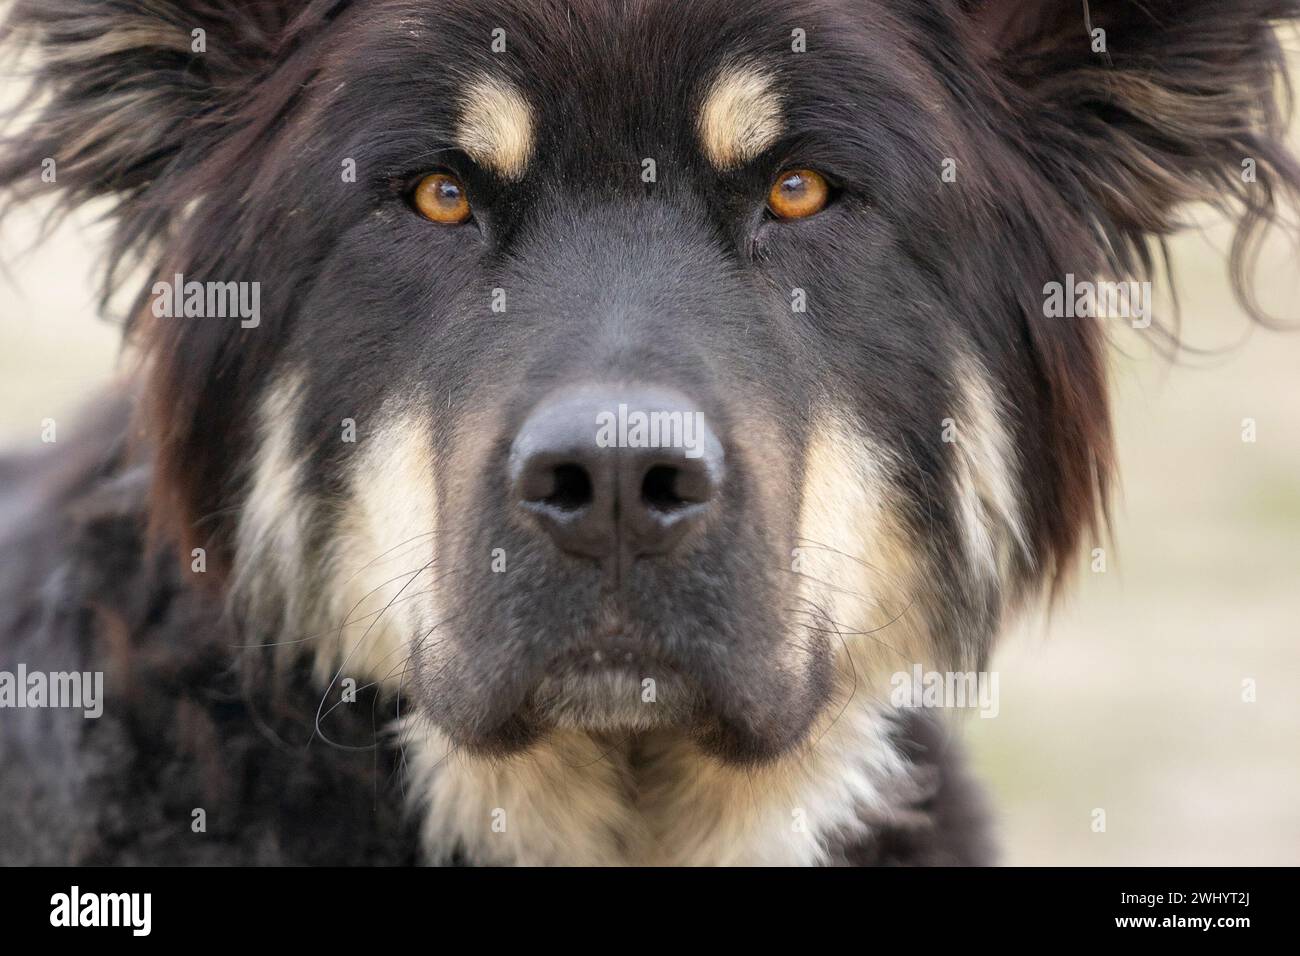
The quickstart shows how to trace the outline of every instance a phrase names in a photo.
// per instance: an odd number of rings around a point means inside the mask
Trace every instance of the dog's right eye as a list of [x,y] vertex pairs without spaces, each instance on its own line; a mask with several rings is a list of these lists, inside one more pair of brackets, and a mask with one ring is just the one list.
[[416,209],[426,218],[439,224],[452,225],[463,223],[469,218],[471,211],[465,188],[461,180],[449,172],[441,171],[427,175],[421,179],[414,190],[412,201]]
[[831,187],[825,178],[815,170],[804,168],[796,168],[783,171],[771,186],[768,198],[768,207],[774,217],[781,220],[793,220],[807,218],[824,209],[831,197]]

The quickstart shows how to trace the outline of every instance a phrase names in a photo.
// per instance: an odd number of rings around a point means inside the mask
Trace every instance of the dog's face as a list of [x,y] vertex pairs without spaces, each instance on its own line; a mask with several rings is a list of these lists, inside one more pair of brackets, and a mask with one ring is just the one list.
[[[292,255],[316,261],[268,382],[275,410],[258,453],[275,464],[253,480],[254,501],[283,482],[286,460],[321,484],[287,493],[336,569],[325,586],[371,612],[396,599],[354,653],[400,645],[389,660],[432,720],[465,745],[495,749],[526,745],[554,723],[618,730],[682,724],[712,750],[736,758],[775,755],[803,738],[850,669],[844,648],[880,628],[879,664],[897,671],[920,657],[970,661],[983,653],[1004,581],[1029,561],[1014,430],[1045,431],[1048,420],[1010,415],[1028,384],[1016,316],[998,303],[973,303],[925,263],[959,258],[965,235],[946,213],[941,127],[952,105],[915,51],[868,42],[874,19],[862,10],[747,4],[578,8],[571,23],[528,4],[403,4],[361,21],[331,54],[292,136],[301,144],[292,168],[330,170],[353,157],[359,176],[275,175],[277,202],[304,222],[281,240]],[[815,58],[791,50],[800,27],[820,37]],[[356,574],[393,548],[405,559]],[[249,522],[246,547],[275,531]],[[340,440],[345,418],[356,420],[357,443]],[[637,439],[636,415],[663,426]]]
[[[1046,317],[1043,284],[1141,264],[1141,237],[1167,228],[1166,211],[1229,170],[1236,142],[1211,143],[1205,159],[1181,152],[1195,107],[1179,75],[1124,70],[1142,57],[1123,51],[1103,104],[1070,83],[1093,78],[1093,42],[1072,4],[842,2],[555,3],[376,0],[310,4],[299,19],[261,25],[279,38],[229,104],[189,99],[203,117],[170,171],[122,173],[137,204],[127,229],[178,237],[158,258],[160,276],[261,283],[261,323],[144,318],[139,332],[151,345],[160,512],[187,544],[212,548],[237,601],[265,633],[320,643],[327,677],[365,674],[401,687],[451,740],[472,750],[511,752],[559,726],[611,731],[674,727],[728,760],[769,758],[799,744],[876,674],[925,664],[980,667],[1005,610],[1061,569],[1096,510],[1110,455],[1099,320]],[[1096,3],[1094,17],[1136,49],[1159,50],[1177,28],[1122,3]],[[1268,46],[1258,13],[1215,17],[1198,6],[1199,28]],[[216,50],[209,65],[215,89],[236,85],[238,52]],[[1266,85],[1244,65],[1224,81],[1248,104]],[[1079,129],[1105,143],[1108,158],[1088,167]],[[1141,106],[1171,76],[1167,116]]]

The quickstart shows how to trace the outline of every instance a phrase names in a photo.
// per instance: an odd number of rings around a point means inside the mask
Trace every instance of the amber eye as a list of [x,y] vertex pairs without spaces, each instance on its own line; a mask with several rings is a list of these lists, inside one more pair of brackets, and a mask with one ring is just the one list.
[[420,181],[414,192],[413,201],[419,212],[429,220],[442,224],[457,224],[465,222],[470,216],[470,205],[463,185],[458,178],[448,172],[437,172],[426,176]]
[[827,205],[830,197],[830,186],[822,175],[811,169],[790,169],[782,172],[773,184],[768,197],[768,207],[777,218],[786,220],[805,218],[817,213]]

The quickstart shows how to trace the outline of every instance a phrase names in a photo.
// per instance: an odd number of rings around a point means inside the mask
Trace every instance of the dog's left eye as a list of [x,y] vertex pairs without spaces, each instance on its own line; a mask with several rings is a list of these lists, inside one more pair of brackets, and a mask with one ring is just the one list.
[[426,218],[436,223],[450,225],[463,223],[470,217],[471,209],[463,183],[451,173],[443,171],[424,176],[416,186],[412,201],[418,211]]
[[785,170],[778,175],[770,190],[768,197],[768,208],[776,218],[784,220],[807,218],[822,210],[830,200],[831,186],[821,174],[811,169],[799,168]]

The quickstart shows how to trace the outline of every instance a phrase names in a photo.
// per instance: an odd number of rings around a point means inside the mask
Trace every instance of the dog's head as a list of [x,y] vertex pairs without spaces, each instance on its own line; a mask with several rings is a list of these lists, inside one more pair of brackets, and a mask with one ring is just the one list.
[[19,0],[10,24],[39,43],[43,100],[37,123],[7,149],[2,177],[18,192],[118,198],[117,262],[150,270],[132,327],[148,358],[145,425],[156,460],[156,516],[193,568],[192,548],[261,638],[318,647],[326,677],[367,675],[410,693],[440,730],[469,749],[510,752],[555,726],[630,730],[674,725],[729,760],[761,759],[793,747],[853,692],[871,695],[871,675],[912,666],[981,667],[1005,612],[1058,577],[1097,517],[1111,463],[1101,317],[1046,308],[1052,286],[1143,274],[1182,201],[1207,199],[1234,209],[1249,237],[1297,177],[1277,138],[1273,21],[1298,12],[1293,0],[986,0],[551,2],[544,0],[265,0]]

